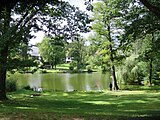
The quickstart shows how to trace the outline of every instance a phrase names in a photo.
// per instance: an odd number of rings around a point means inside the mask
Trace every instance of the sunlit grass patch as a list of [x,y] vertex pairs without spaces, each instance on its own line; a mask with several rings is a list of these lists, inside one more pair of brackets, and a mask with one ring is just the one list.
[[[90,120],[100,120],[105,119],[110,120],[114,119],[115,120],[133,118],[145,118],[159,116],[160,110],[160,92],[152,90],[148,91],[149,90],[117,91],[108,91],[100,92],[96,91],[86,92],[63,92],[43,91],[40,96],[35,96],[32,98],[29,96],[34,93],[33,91],[19,90],[19,91],[8,94],[10,100],[4,102],[0,102],[0,116],[13,118],[16,116],[20,116],[24,119],[51,119],[53,118],[57,120],[62,119],[66,119],[71,120],[69,119],[76,118]],[[25,117],[29,115],[31,117]]]
[[36,110],[38,108],[30,107],[16,107],[14,108],[25,110]]
[[98,106],[98,104],[101,105],[110,104],[110,102],[102,101],[85,101],[85,103],[97,104]]

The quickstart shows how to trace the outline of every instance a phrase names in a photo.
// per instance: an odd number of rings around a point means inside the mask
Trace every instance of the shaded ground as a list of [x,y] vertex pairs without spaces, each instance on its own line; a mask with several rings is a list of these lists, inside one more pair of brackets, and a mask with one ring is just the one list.
[[55,92],[44,92],[39,96],[34,96],[32,99],[30,96],[32,93],[32,91],[26,91],[22,90],[14,93],[10,93],[9,96],[10,100],[4,102],[0,101],[0,119],[9,119],[24,120],[22,119],[29,120],[85,120],[152,120],[150,119],[156,120],[160,120],[160,93],[158,89],[147,89],[145,90],[123,91],[112,92],[108,91],[102,92],[86,92],[88,93],[82,92],[63,93]]

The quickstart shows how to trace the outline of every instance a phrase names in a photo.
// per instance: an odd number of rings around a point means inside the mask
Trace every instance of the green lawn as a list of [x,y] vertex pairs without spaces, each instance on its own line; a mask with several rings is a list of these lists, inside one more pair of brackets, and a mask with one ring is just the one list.
[[28,91],[20,90],[16,92],[7,94],[10,99],[4,102],[0,101],[0,119],[7,119],[15,120],[13,119],[19,120],[23,119],[30,120],[30,119],[35,120],[129,120],[136,120],[143,119],[148,120],[152,119],[154,120],[160,118],[160,93],[159,88],[154,89],[136,90],[121,91],[113,92],[109,91],[101,92],[96,92],[96,91],[85,93],[87,92],[73,92],[69,93],[57,92],[43,92],[40,96],[36,96],[32,98],[29,96],[34,92]]
[[54,69],[49,69],[46,71],[52,73],[57,72],[55,73],[60,72],[64,72],[69,70],[69,64],[59,64],[58,66],[57,64],[56,70]]

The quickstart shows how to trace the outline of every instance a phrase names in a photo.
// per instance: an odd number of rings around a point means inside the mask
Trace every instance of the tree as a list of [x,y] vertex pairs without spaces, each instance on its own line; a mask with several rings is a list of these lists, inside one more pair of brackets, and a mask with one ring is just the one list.
[[40,55],[41,55],[44,61],[48,62],[52,65],[52,69],[54,65],[55,69],[56,69],[56,65],[63,62],[61,61],[64,61],[65,57],[65,50],[64,41],[63,43],[62,38],[58,38],[58,35],[57,37],[50,39],[52,38],[45,37],[42,42],[38,44],[38,47],[40,51]]
[[152,75],[157,74],[154,72],[158,72],[160,71],[156,71],[159,69],[155,70],[153,69],[155,69],[155,65],[157,65],[156,61],[157,61],[158,58],[159,60],[160,53],[159,49],[159,45],[158,44],[156,45],[158,39],[156,38],[157,34],[159,34],[159,32],[157,33],[156,31],[155,33],[147,34],[145,38],[141,41],[143,41],[140,53],[140,58],[144,61],[148,63],[148,74],[149,78],[148,76],[149,82],[148,80],[149,85],[152,85],[152,79],[155,79],[153,78],[154,76]]
[[79,70],[84,66],[82,65],[84,60],[83,56],[84,52],[83,53],[84,47],[84,43],[85,45],[83,38],[81,37],[81,33],[85,33],[90,31],[90,28],[89,23],[91,22],[88,15],[84,12],[80,10],[76,6],[76,8],[71,10],[72,11],[68,12],[69,13],[65,15],[68,16],[66,20],[68,26],[64,26],[65,30],[65,38],[69,41],[67,41],[69,45],[68,46],[69,56],[74,58],[73,59],[77,62],[76,66],[77,64],[77,69]]
[[[16,0],[12,1],[5,1],[1,2],[3,6],[0,7],[0,22],[1,20],[0,29],[0,41],[1,39],[0,47],[1,45],[0,54],[0,94],[0,98],[1,100],[6,99],[6,94],[5,89],[6,83],[5,85],[6,76],[7,64],[8,58],[7,58],[11,49],[12,49],[20,43],[27,40],[31,37],[29,33],[30,31],[31,25],[34,29],[34,21],[32,25],[30,21],[40,9],[40,7],[44,6],[44,3],[40,6],[38,2],[34,1],[25,3],[25,5],[23,1],[19,1]],[[13,18],[13,14],[18,15],[20,15],[20,17],[16,19],[17,18]]]
[[[127,3],[135,2],[139,4],[141,3],[147,8],[148,8],[149,11],[153,13],[160,19],[160,6],[159,8],[160,2],[159,1],[151,0],[141,0],[137,1],[133,0],[120,0],[122,5],[129,4]],[[89,10],[93,11],[91,10],[93,10],[93,6],[92,6],[91,2],[95,0],[84,0],[86,1],[85,4],[86,5],[87,5],[86,9]],[[103,1],[105,2],[105,0],[100,0]]]
[[101,55],[100,56],[99,52],[101,49],[102,40],[100,39],[99,35],[94,33],[95,34],[91,34],[87,39],[87,40],[90,44],[91,45],[87,46],[87,52],[86,52],[87,54],[85,58],[86,60],[86,64],[90,66],[92,68],[100,66],[103,66],[103,61]]
[[80,35],[81,37],[80,33],[86,33],[90,31],[90,28],[89,23],[92,21],[88,18],[90,17],[84,12],[80,10],[78,9],[80,8],[76,8],[72,10],[71,10],[69,14],[66,15],[68,16],[66,20],[67,21],[67,25],[69,26],[65,26],[66,34],[69,36],[67,36],[69,40],[73,41],[77,41],[79,38]]
[[63,23],[62,20],[65,21],[67,17],[71,17],[66,15],[74,11],[75,7],[70,6],[68,3],[62,1],[54,0],[31,0],[33,1],[27,0],[28,1],[20,0],[9,0],[7,1],[1,1],[0,8],[0,42],[1,40],[0,47],[0,98],[1,100],[6,99],[5,85],[6,77],[7,66],[8,56],[11,51],[15,46],[19,46],[20,43],[28,43],[29,39],[33,37],[30,33],[33,31],[44,30],[45,33],[49,35],[55,31],[53,30],[61,29],[63,28],[56,27]]
[[31,47],[26,44],[23,43],[21,44],[16,48],[12,49],[9,55],[8,54],[7,69],[8,70],[12,71],[14,69],[19,70],[23,70],[25,72],[26,69],[27,71],[29,67],[37,66],[36,61],[35,63],[35,59],[33,59],[30,55],[28,51],[32,50],[31,49]]
[[158,60],[160,56],[159,46],[158,41],[159,37],[156,35],[160,34],[156,32],[153,34],[148,34],[146,35],[142,38],[138,38],[130,43],[130,44],[125,46],[129,46],[128,47],[125,52],[127,57],[126,58],[120,66],[119,69],[119,73],[121,77],[125,84],[136,84],[134,83],[141,85],[143,80],[146,83],[147,80],[148,85],[152,85],[153,81],[153,79],[157,80],[159,77],[157,73],[160,71],[159,69],[160,68],[156,66],[159,65]]
[[[124,22],[125,30],[124,35],[125,37],[123,38],[122,45],[127,46],[129,46],[136,43],[138,40],[139,42],[137,43],[141,44],[141,48],[140,46],[137,51],[140,51],[136,54],[139,56],[139,60],[142,61],[148,62],[149,64],[149,73],[149,84],[151,85],[153,70],[153,62],[157,55],[158,51],[156,47],[155,46],[155,42],[158,40],[155,40],[154,35],[154,34],[158,32],[160,28],[159,27],[159,23],[160,23],[159,19],[143,7],[144,6],[140,4],[136,4],[136,2],[133,2],[132,6],[126,11],[128,11],[126,15],[124,17]],[[142,9],[139,9],[140,8]]]
[[72,58],[73,61],[76,61],[77,70],[79,71],[80,70],[83,68],[84,68],[85,62],[84,64],[85,50],[85,43],[84,38],[80,37],[77,38],[77,39],[70,43],[69,44],[69,48],[68,49],[69,55],[68,56]]
[[[119,41],[118,36],[120,35],[119,26],[120,15],[120,8],[115,6],[119,5],[117,1],[106,1],[104,2],[100,2],[96,3],[93,10],[94,14],[94,24],[92,27],[96,34],[98,34],[103,41],[102,44],[102,54],[105,54],[106,57],[109,58],[111,70],[113,86],[113,89],[118,90],[119,88],[117,84],[117,81],[115,71],[115,63],[116,51],[119,45]],[[109,57],[106,55],[107,53],[109,56]]]

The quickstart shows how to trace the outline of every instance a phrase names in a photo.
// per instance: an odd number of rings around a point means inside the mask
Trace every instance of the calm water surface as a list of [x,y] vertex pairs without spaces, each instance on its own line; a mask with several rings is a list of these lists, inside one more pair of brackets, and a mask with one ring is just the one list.
[[45,90],[62,91],[72,91],[76,90],[81,91],[100,90],[108,89],[108,83],[110,82],[110,78],[108,73],[104,74],[96,72],[97,73],[90,73],[92,74],[86,73],[77,74],[63,73],[56,73],[38,74],[15,74],[14,76],[18,81],[18,85],[20,88],[28,85],[32,88],[36,87],[37,88],[41,87]]

